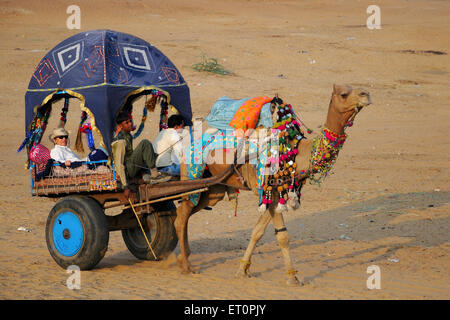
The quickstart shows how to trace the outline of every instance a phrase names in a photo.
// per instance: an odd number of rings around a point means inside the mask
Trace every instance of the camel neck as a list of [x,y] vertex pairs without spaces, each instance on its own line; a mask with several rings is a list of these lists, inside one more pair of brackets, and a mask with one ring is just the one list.
[[355,111],[351,110],[346,112],[339,112],[333,105],[333,103],[331,99],[330,103],[325,124],[325,127],[337,134],[340,135],[344,134],[344,132],[346,125],[348,121],[351,117],[354,112]]
[[325,124],[325,127],[332,131],[333,132],[340,135],[344,133],[345,123],[346,123],[346,119],[344,119],[343,114],[338,112],[336,109],[331,106],[330,105],[328,112]]

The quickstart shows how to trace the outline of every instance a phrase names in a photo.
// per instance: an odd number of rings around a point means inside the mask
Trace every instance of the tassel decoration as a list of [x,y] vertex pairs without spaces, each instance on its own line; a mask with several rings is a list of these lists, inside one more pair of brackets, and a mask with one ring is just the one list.
[[[263,197],[262,202],[259,207],[259,211],[263,212],[267,209],[267,205],[272,202],[272,193],[277,191],[278,197],[276,212],[285,212],[289,209],[297,209],[300,205],[299,181],[296,181],[296,167],[295,158],[298,153],[298,146],[300,141],[305,137],[301,127],[304,126],[309,134],[311,130],[305,126],[301,120],[297,118],[290,104],[285,104],[279,99],[276,112],[277,116],[277,120],[274,124],[272,130],[272,138],[269,143],[266,166],[272,168],[276,167],[277,170],[270,172],[270,176],[265,182],[263,189]],[[278,140],[277,147],[273,142]]]

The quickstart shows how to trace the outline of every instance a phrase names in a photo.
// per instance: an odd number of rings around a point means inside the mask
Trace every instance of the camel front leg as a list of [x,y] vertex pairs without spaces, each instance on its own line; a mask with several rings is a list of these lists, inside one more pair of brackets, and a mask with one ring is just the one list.
[[287,284],[292,286],[303,285],[303,283],[298,280],[296,276],[297,271],[295,269],[292,264],[289,247],[289,236],[284,222],[283,215],[272,208],[270,209],[273,223],[275,229],[276,237],[281,248],[284,260],[287,276]]
[[250,241],[243,258],[242,259],[238,270],[236,274],[237,277],[250,277],[251,275],[249,269],[251,262],[251,257],[255,248],[257,243],[261,238],[263,236],[267,226],[271,219],[271,215],[267,209],[266,212],[261,215],[258,220],[252,232]]
[[177,216],[174,222],[174,227],[175,227],[180,246],[180,253],[178,257],[177,256],[177,261],[182,270],[181,273],[186,274],[195,273],[188,259],[191,252],[190,251],[188,240],[188,221],[193,209],[193,203],[189,200],[184,200],[181,204],[177,209]]

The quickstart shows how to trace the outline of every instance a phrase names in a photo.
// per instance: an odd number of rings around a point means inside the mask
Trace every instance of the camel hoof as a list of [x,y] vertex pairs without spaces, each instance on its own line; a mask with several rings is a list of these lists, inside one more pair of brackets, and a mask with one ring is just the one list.
[[185,275],[190,274],[196,274],[196,272],[192,267],[188,260],[186,259],[185,259],[181,254],[177,256],[177,261],[178,265],[181,269],[181,274]]
[[181,268],[181,273],[184,275],[193,274],[197,274],[197,271],[189,264],[185,265],[182,265]]
[[192,267],[189,263],[187,266],[181,266],[181,274],[185,275],[192,274],[197,274],[197,271],[193,268]]
[[186,270],[182,270],[181,273],[181,274],[186,275],[194,274],[198,273],[194,270],[190,268],[191,269]]
[[252,276],[248,271],[238,270],[235,275],[235,278],[251,278]]
[[295,276],[288,278],[286,282],[288,286],[296,287],[303,286],[304,284],[303,282],[299,281],[297,277]]

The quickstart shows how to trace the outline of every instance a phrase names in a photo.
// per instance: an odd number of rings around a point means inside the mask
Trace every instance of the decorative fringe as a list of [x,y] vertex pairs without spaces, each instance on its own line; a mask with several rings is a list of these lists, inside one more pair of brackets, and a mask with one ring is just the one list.
[[81,125],[78,129],[77,135],[75,143],[75,149],[77,152],[84,153],[84,148],[82,140],[82,136]]
[[164,100],[162,101],[161,102],[161,110],[160,119],[159,130],[167,129],[168,128],[167,124],[168,118],[168,103]]
[[[30,128],[26,137],[16,152],[19,152],[25,148],[29,151],[36,145],[40,143],[43,134],[46,128],[50,114],[51,110],[51,104],[47,108],[37,109],[37,113],[30,126]],[[28,163],[29,165],[29,160]]]
[[158,95],[154,93],[150,99],[146,101],[145,106],[145,107],[148,111],[153,112],[156,106],[156,102]]
[[[279,213],[285,212],[289,209],[296,210],[300,205],[300,193],[299,182],[297,176],[297,166],[295,159],[298,153],[298,146],[300,141],[305,138],[303,131],[301,127],[305,127],[310,134],[311,130],[302,122],[297,118],[291,105],[284,103],[277,95],[272,101],[273,104],[278,104],[273,111],[273,114],[277,116],[272,128],[272,133],[270,143],[268,147],[266,168],[278,167],[275,171],[271,171],[269,179],[266,178],[263,187],[263,204],[270,204],[272,201],[272,193],[278,192],[275,201],[277,204],[275,211]],[[278,144],[272,145],[272,139],[278,140]],[[260,212],[265,208],[260,206]]]
[[263,203],[259,206],[258,211],[259,212],[262,214],[263,212],[264,214],[267,209],[267,205],[264,203]]
[[[154,112],[157,103],[159,102],[161,107],[160,126],[160,130],[167,128],[167,104],[165,101],[164,95],[161,91],[157,90],[152,90],[150,99],[147,100],[146,100],[143,111],[143,115],[139,126],[136,132],[133,136],[133,140],[134,139],[138,138],[142,132],[144,128],[147,117],[148,111]],[[147,94],[145,98],[147,99]]]
[[87,114],[84,110],[81,115],[81,118],[79,126],[75,143],[75,150],[82,153],[84,152],[84,148],[82,140],[83,124],[87,119]]
[[282,202],[284,201],[279,201],[277,207],[276,206],[276,211],[279,213],[287,212],[288,210],[286,203]]
[[298,209],[300,206],[300,200],[296,193],[292,191],[289,191],[288,193],[288,197],[289,199],[287,203],[287,205],[289,209],[294,210]]
[[22,151],[22,150],[28,143],[32,134],[31,130],[27,135],[23,142],[22,143],[19,147],[17,151],[18,152]]
[[64,128],[67,120],[67,114],[69,106],[69,98],[65,98],[64,105],[62,111],[60,115],[60,122],[58,126],[60,128]]
[[95,149],[95,145],[93,137],[92,130],[88,130],[86,133],[88,142],[88,146],[91,152],[92,151]]
[[[146,105],[143,110],[143,117],[142,115],[141,123],[138,128],[136,132],[133,136],[133,139],[135,139],[140,136],[144,128],[146,119],[147,119],[147,114],[148,110]],[[147,103],[146,104],[147,106]]]

